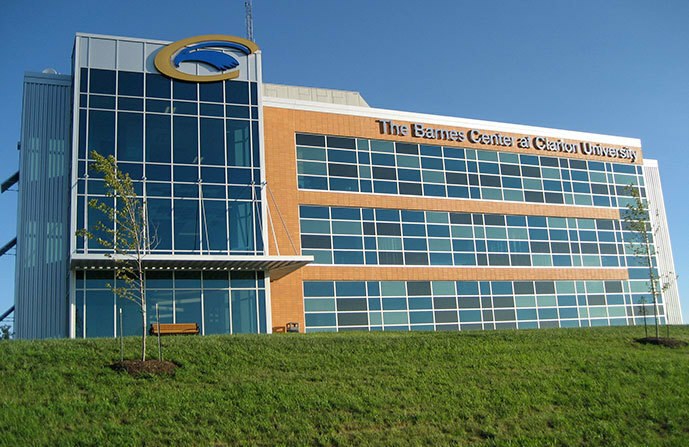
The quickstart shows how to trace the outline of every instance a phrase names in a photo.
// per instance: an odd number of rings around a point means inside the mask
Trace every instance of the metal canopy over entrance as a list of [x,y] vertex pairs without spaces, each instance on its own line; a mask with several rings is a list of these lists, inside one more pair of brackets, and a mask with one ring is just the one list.
[[[314,256],[252,256],[196,255],[181,256],[159,255],[144,255],[143,260],[144,270],[217,270],[240,271],[264,271],[269,273],[271,281],[279,279],[312,262]],[[71,268],[88,270],[97,269],[115,269],[123,262],[133,262],[132,258],[127,256],[84,255],[73,254],[71,258]]]

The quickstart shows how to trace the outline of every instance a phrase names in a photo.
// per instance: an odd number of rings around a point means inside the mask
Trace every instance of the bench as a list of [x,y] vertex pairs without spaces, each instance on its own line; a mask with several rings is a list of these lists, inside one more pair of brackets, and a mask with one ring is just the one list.
[[152,324],[149,331],[149,335],[157,335],[159,330],[158,326],[160,326],[160,335],[167,335],[190,334],[199,334],[199,327],[197,323],[178,323],[174,324],[170,323],[166,324],[164,323],[159,325],[157,324]]

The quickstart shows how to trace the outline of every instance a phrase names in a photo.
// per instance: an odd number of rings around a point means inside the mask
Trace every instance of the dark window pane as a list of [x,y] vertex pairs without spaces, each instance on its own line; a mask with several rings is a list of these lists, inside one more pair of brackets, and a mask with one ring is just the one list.
[[146,74],[146,97],[166,98],[170,98],[170,80],[163,76],[156,74],[152,74],[148,73],[150,74]]
[[111,70],[91,69],[90,72],[90,92],[94,93],[108,94],[115,95],[115,71]]
[[554,282],[550,281],[536,281],[535,284],[535,289],[537,294],[553,294],[555,293],[555,289]]
[[151,112],[170,113],[171,109],[170,102],[169,100],[160,100],[146,99],[146,111]]
[[174,200],[175,250],[199,250],[199,223],[198,219],[199,203],[197,200]]
[[170,162],[170,148],[171,144],[170,125],[170,117],[165,115],[160,115],[146,114],[146,160],[150,162]]
[[183,81],[173,80],[173,98],[176,99],[191,100],[193,101],[197,99],[197,83],[185,82]]
[[135,96],[143,96],[143,73],[133,72],[119,71],[118,76],[118,95]]
[[563,194],[557,193],[545,193],[545,199],[546,203],[557,203],[561,204],[565,202],[564,201]]
[[509,265],[509,259],[508,255],[489,254],[488,258],[489,264],[492,265],[501,266],[505,266]]
[[227,251],[227,225],[226,202],[217,200],[204,200],[202,214],[204,248],[212,250]]
[[344,313],[337,315],[338,321],[339,326],[353,326],[368,325],[368,313]]
[[489,214],[485,214],[484,217],[485,221],[485,225],[505,226],[505,216],[501,215]]
[[396,170],[393,168],[389,168],[373,167],[372,172],[373,170],[373,177],[377,179],[383,179],[396,180]]
[[471,214],[465,213],[450,213],[450,219],[451,223],[456,224],[470,224],[472,223],[471,218]]
[[502,175],[516,176],[520,176],[521,175],[520,170],[518,165],[501,164],[500,167]]
[[118,115],[118,121],[117,132],[118,136],[117,145],[117,156],[118,160],[133,161],[142,161],[143,157],[143,115],[138,113],[124,113],[120,112]]
[[569,163],[571,168],[576,169],[580,169],[584,170],[588,168],[587,167],[586,161],[576,160],[570,160]]
[[405,259],[405,265],[429,265],[428,258],[428,253],[411,253],[405,253],[404,257]]
[[[201,177],[205,183],[225,183],[225,170],[222,168],[214,168],[202,167],[202,173]],[[250,183],[250,179],[249,181],[245,183]],[[248,169],[243,171],[249,171]]]
[[403,265],[403,257],[402,253],[398,252],[379,252],[379,263],[383,265]]
[[197,119],[189,117],[181,117],[175,116],[173,120],[174,125],[173,130],[174,134],[173,139],[173,163],[198,163],[197,132]]
[[239,104],[249,104],[249,94],[248,83],[245,81],[240,81],[233,80],[229,81],[226,81],[225,86],[226,92],[226,102],[230,103]]
[[327,143],[328,147],[338,148],[351,149],[356,149],[356,144],[355,139],[351,138],[344,138],[340,137],[328,136],[327,139]]
[[521,167],[523,177],[530,177],[539,178],[541,177],[540,168],[536,167],[524,166]]
[[88,90],[87,85],[88,87],[88,69],[86,68],[81,68],[80,73],[80,91],[85,94]]
[[447,172],[446,175],[446,179],[447,183],[463,185],[467,185],[468,183],[467,179],[467,175],[468,174]]
[[218,104],[209,104],[201,103],[200,106],[200,115],[219,117],[223,117],[223,110],[222,105]]
[[316,146],[325,147],[325,137],[321,135],[296,134],[296,144],[299,145]]
[[118,100],[118,107],[120,110],[143,111],[143,99],[139,98],[133,98],[119,97]]
[[90,108],[112,109],[116,108],[115,107],[115,97],[111,96],[90,95]]
[[493,300],[493,306],[497,308],[515,307],[514,306],[514,298],[512,297],[494,297]]
[[500,187],[501,186],[500,177],[498,176],[485,175],[481,175],[480,177],[481,185],[484,186]]
[[511,265],[516,266],[530,266],[531,264],[531,260],[530,255],[510,255],[510,257]]
[[410,296],[427,295],[431,295],[431,286],[429,281],[408,281],[407,284],[408,295]]
[[87,142],[86,138],[87,114],[86,110],[79,110],[79,143],[78,156],[81,160],[86,158],[86,146]]
[[89,153],[94,150],[103,156],[114,155],[115,143],[115,113],[107,111],[89,111],[89,143],[87,149]]
[[203,118],[200,120],[201,130],[200,134],[201,164],[224,165],[225,163],[223,127],[223,120],[219,119],[213,119]]
[[376,226],[378,235],[401,235],[401,230],[399,224],[387,223],[377,223]]
[[515,311],[513,310],[495,310],[494,314],[496,322],[497,321],[504,321],[515,320]]
[[422,195],[422,188],[420,183],[404,183],[400,182],[399,185],[399,193],[406,195]]
[[480,306],[479,298],[477,297],[460,297],[458,298],[459,304],[459,308],[465,309],[470,308],[479,308]]
[[206,83],[199,83],[199,93],[201,101],[214,102],[223,102],[223,82],[208,82]]
[[530,202],[534,202],[543,203],[544,201],[544,196],[542,192],[529,191],[525,191],[524,193],[525,201]]
[[150,223],[151,237],[155,237],[155,243],[153,249],[158,250],[172,250],[172,222],[171,201],[168,199],[149,199],[147,202],[147,209]]
[[355,165],[328,163],[328,169],[329,175],[333,176],[350,177],[358,177],[357,166]]
[[544,166],[548,166],[557,167],[558,165],[558,160],[557,158],[540,156],[541,165]]
[[251,82],[250,85],[251,97],[251,101],[253,105],[257,105],[258,103],[258,90],[257,83],[255,82]]
[[367,302],[366,298],[338,298],[336,301],[338,311],[348,311],[367,310]]
[[252,251],[254,247],[254,235],[253,212],[253,207],[251,202],[238,202],[228,202],[229,212],[230,232],[230,251]]

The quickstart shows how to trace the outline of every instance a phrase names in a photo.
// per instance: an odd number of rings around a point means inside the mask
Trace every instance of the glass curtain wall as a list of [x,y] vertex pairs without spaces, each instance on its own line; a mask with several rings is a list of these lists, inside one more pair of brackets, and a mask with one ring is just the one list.
[[[91,228],[98,220],[107,222],[106,217],[86,205],[91,198],[105,199],[105,185],[99,174],[89,169],[91,151],[117,158],[118,168],[132,176],[137,194],[147,199],[149,220],[157,241],[151,252],[163,254],[222,254],[251,255],[264,253],[261,234],[259,133],[257,83],[237,80],[209,83],[189,83],[169,79],[158,74],[81,68],[80,75],[78,124],[79,130],[77,189],[77,223],[79,228]],[[83,253],[97,253],[106,251],[96,242],[78,238],[77,251]]]
[[[262,272],[220,271],[148,271],[146,275],[147,324],[156,323],[156,304],[158,304],[160,323],[197,323],[202,334],[266,333],[266,311],[265,280]],[[141,334],[141,308],[136,302],[115,296],[107,284],[116,284],[112,272],[94,271],[77,271],[76,276],[76,337],[111,337],[119,335],[119,323],[117,316],[121,307],[123,315],[122,332],[124,336]]]

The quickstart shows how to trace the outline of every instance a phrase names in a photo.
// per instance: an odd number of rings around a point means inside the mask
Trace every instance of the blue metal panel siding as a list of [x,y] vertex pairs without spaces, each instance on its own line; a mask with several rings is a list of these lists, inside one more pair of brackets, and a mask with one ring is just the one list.
[[24,82],[22,120],[17,235],[17,252],[15,278],[15,329],[18,338],[43,338],[68,336],[68,322],[69,296],[68,292],[69,206],[69,166],[70,161],[72,77],[68,75],[26,73]]

